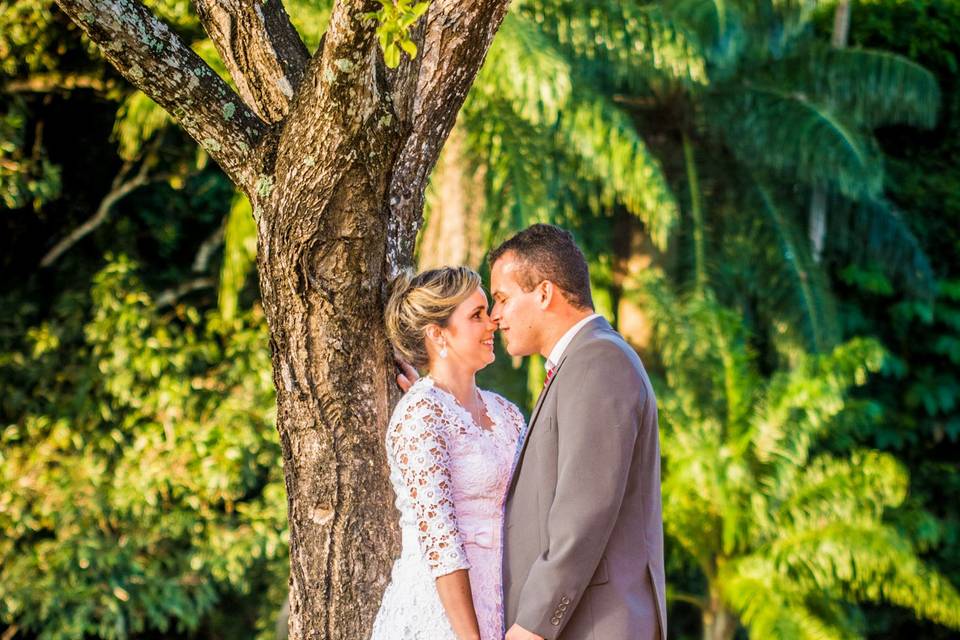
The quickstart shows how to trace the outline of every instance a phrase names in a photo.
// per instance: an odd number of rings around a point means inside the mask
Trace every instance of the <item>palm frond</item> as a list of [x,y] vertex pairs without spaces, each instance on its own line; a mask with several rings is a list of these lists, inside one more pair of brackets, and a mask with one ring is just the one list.
[[649,149],[626,114],[604,96],[582,87],[573,93],[572,102],[560,119],[559,134],[581,160],[583,169],[590,177],[601,182],[604,195],[610,204],[619,201],[643,222],[651,239],[658,248],[665,250],[670,232],[678,217],[678,205],[664,175],[659,161]]
[[814,526],[825,521],[847,521],[866,515],[880,521],[886,509],[899,506],[905,499],[910,479],[903,466],[892,455],[870,450],[859,450],[852,453],[849,459],[839,459],[829,455],[818,456],[805,467],[781,466],[787,473],[773,476],[768,484],[771,494],[779,498],[774,520],[778,531],[805,526]]
[[844,410],[846,396],[850,388],[865,384],[868,374],[879,370],[885,357],[883,348],[875,340],[857,338],[836,347],[830,354],[804,357],[792,370],[776,374],[769,383],[765,405],[754,416],[753,437],[755,456],[762,462],[771,462],[777,459],[797,467],[806,463],[813,440],[830,426],[832,419]]
[[[793,219],[775,197],[772,189],[760,175],[752,175],[759,210],[764,214],[769,229],[779,249],[778,261],[763,260],[762,264],[772,266],[755,275],[758,279],[771,281],[765,290],[770,294],[762,303],[768,309],[779,308],[779,313],[787,312],[787,317],[804,329],[808,344],[814,349],[820,351],[828,349],[835,345],[839,336],[838,315],[825,275],[810,255],[808,245]],[[785,296],[793,300],[787,304],[777,302]],[[796,311],[800,317],[791,317]]]
[[862,126],[870,129],[889,124],[901,124],[929,128],[935,126],[941,98],[937,79],[931,72],[904,56],[891,52],[858,48],[839,49],[821,44],[810,47],[779,65],[782,80],[794,91],[810,96],[814,101],[825,104]]
[[644,91],[654,75],[679,82],[704,84],[707,80],[705,62],[694,36],[668,17],[659,6],[611,0],[524,0],[517,5],[518,12],[536,22],[546,35],[555,40],[566,53],[582,67],[580,71],[600,84],[619,90]]
[[918,297],[931,298],[934,294],[936,286],[936,277],[929,258],[918,240],[897,208],[885,198],[876,198],[854,203],[836,197],[830,206],[829,231],[826,237],[827,245],[844,254],[860,265],[882,265],[883,271],[896,279],[910,292]]
[[919,617],[953,628],[960,628],[960,594],[946,578],[924,565],[908,541],[895,530],[870,515],[852,519],[814,522],[807,527],[787,532],[762,553],[773,561],[779,573],[791,578],[797,584],[803,583],[823,589],[836,589],[854,601],[887,602],[910,609]]
[[729,87],[711,96],[708,102],[708,111],[716,129],[722,133],[728,147],[738,159],[748,167],[764,167],[775,171],[791,180],[837,190],[852,199],[875,197],[881,192],[883,184],[883,159],[878,145],[872,137],[863,133],[843,115],[801,93],[792,91],[787,87],[747,82]]
[[853,640],[860,637],[850,629],[851,625],[833,612],[831,624],[814,613],[806,604],[808,592],[780,574],[768,559],[760,557],[748,556],[726,565],[718,577],[718,587],[724,599],[748,629],[751,637],[775,640]]
[[549,137],[540,129],[515,113],[511,104],[503,100],[481,100],[469,98],[462,112],[467,144],[472,162],[483,165],[486,201],[485,220],[483,227],[485,244],[489,245],[534,222],[549,221],[550,203],[543,174],[544,161],[550,157]]
[[729,77],[734,71],[741,55],[748,43],[746,17],[738,2],[729,0],[681,0],[669,4],[666,10],[669,17],[695,34],[709,63],[709,73],[717,78]]
[[[484,154],[491,163],[520,156],[529,166],[511,163],[501,171],[492,166],[493,191],[499,191],[498,177],[530,178],[531,182],[522,185],[519,179],[510,180],[515,189],[543,191],[533,182],[555,180],[547,189],[555,193],[569,189],[561,183],[590,186],[582,190],[589,211],[609,210],[618,202],[644,222],[657,247],[665,247],[670,230],[678,216],[678,208],[658,160],[649,150],[628,116],[583,78],[574,78],[569,65],[559,51],[545,39],[531,19],[512,17],[504,22],[505,29],[498,38],[464,107],[466,126],[488,142],[478,146],[488,149]],[[512,124],[510,131],[486,112],[492,108]],[[502,142],[508,136],[521,152],[515,153]],[[503,110],[503,103],[509,104],[512,115]],[[536,149],[536,153],[525,153],[523,149]],[[551,205],[538,196],[548,209]]]
[[516,114],[535,125],[553,125],[570,100],[573,82],[571,65],[554,44],[531,19],[521,14],[508,13],[489,50],[487,57],[470,94],[470,99],[483,99],[487,101],[505,98],[512,106]]

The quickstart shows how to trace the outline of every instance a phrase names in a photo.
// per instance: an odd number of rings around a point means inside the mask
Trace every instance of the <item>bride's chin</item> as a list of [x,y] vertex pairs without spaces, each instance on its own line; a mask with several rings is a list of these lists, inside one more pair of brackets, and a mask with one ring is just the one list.
[[484,358],[480,359],[481,364],[478,370],[482,369],[491,364],[495,361],[495,354],[491,353]]

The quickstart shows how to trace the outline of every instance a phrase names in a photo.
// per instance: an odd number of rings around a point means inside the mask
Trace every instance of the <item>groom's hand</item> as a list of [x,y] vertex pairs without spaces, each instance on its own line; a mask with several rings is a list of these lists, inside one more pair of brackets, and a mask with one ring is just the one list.
[[398,373],[396,380],[398,386],[404,394],[406,393],[413,384],[419,379],[419,375],[415,369],[410,364],[403,360],[397,358],[396,363],[400,373]]
[[544,640],[544,638],[526,630],[518,624],[514,624],[508,631],[504,640]]

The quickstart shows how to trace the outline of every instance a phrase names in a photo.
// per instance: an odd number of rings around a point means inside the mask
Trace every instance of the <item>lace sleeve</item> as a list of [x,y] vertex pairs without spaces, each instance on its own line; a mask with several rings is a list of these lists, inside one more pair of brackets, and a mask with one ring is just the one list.
[[434,577],[438,577],[460,569],[470,569],[459,530],[455,513],[449,463],[447,437],[442,427],[445,418],[442,404],[425,396],[412,401],[391,429],[391,450],[402,480],[415,512],[421,550]]

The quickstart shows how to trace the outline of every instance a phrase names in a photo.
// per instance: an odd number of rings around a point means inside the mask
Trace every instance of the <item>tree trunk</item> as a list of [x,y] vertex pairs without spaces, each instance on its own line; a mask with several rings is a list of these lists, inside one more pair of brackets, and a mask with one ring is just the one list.
[[703,640],[731,640],[734,636],[738,623],[736,616],[725,606],[718,593],[711,591],[709,605],[702,613],[703,633]]
[[[821,186],[815,186],[812,193],[809,211],[809,233],[813,259],[817,264],[821,261],[826,235],[828,206],[826,189]],[[834,21],[831,43],[834,48],[842,49],[847,46],[849,32],[851,7],[849,0],[840,0],[835,8]]]
[[705,230],[699,181],[693,146],[688,134],[684,132],[682,137],[684,153],[686,173],[688,181],[693,233],[694,251],[694,278],[695,290],[698,296],[702,296],[708,283],[706,268],[705,245]]
[[418,253],[418,268],[422,270],[447,265],[467,265],[477,269],[483,257],[481,219],[484,205],[483,186],[483,174],[470,169],[466,155],[465,132],[460,127],[455,126],[447,140],[432,176],[428,194],[429,211],[423,231]]
[[382,7],[377,0],[336,0],[321,48],[310,58],[278,0],[251,3],[240,0],[195,0],[200,18],[237,86],[240,95],[218,76],[176,34],[137,0],[56,0],[125,77],[171,113],[249,197],[257,226],[259,283],[270,335],[290,527],[290,636],[293,640],[367,638],[399,543],[382,434],[396,395],[391,354],[382,319],[386,283],[398,270],[410,264],[422,213],[424,186],[507,8],[507,0],[432,0],[428,12],[408,31],[419,52],[416,59],[404,58],[397,69],[387,69],[377,43],[375,23],[364,17]]
[[632,215],[626,214],[626,218],[618,228],[618,232],[613,244],[615,255],[612,294],[615,311],[616,328],[630,344],[645,358],[650,355],[652,335],[652,323],[647,305],[642,301],[642,293],[637,284],[642,274],[652,268],[663,266],[664,258],[660,251],[656,248],[642,224]]
[[[384,171],[365,172],[359,161],[345,171],[328,199],[317,198],[315,179],[300,180],[292,166],[278,171],[276,197],[260,201],[258,269],[265,312],[270,326],[274,379],[277,392],[277,422],[284,462],[290,529],[290,637],[295,638],[362,638],[368,631],[388,577],[385,570],[399,547],[383,443],[383,429],[396,394],[390,381],[393,368],[382,319],[386,240],[387,184]],[[310,149],[289,150],[307,158]]]

